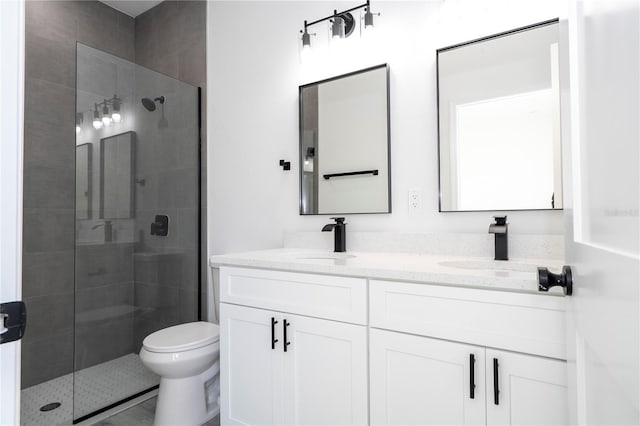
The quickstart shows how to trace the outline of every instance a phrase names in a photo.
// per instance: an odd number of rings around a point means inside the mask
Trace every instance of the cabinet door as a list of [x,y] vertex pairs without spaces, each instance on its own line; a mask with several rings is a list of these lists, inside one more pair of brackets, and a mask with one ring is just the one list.
[[529,355],[487,349],[486,356],[487,425],[568,425],[566,362]]
[[284,356],[285,396],[285,425],[366,425],[368,421],[367,392],[367,346],[366,327],[362,326],[293,315],[282,314],[283,322],[287,320],[287,352],[282,352]]
[[[248,425],[279,425],[283,424],[282,399],[283,386],[282,377],[282,351],[280,331],[281,320],[275,312],[226,304],[222,303],[220,307],[220,326],[221,330],[220,351],[221,373],[221,424]],[[280,342],[272,349],[271,323],[272,317],[279,321],[275,329]]]
[[[370,329],[370,384],[371,424],[378,425],[477,425],[485,423],[484,348],[383,330]],[[472,369],[474,389],[471,394],[471,373]],[[474,360],[473,368],[471,354]]]

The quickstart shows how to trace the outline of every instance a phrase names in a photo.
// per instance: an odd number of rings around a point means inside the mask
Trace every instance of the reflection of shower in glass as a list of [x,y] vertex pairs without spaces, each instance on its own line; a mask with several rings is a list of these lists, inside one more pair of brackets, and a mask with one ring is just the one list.
[[152,100],[149,98],[142,98],[141,101],[143,105],[147,110],[151,112],[156,110],[156,102],[159,102],[162,107],[161,111],[161,117],[158,123],[159,128],[168,128],[168,122],[165,116],[164,111],[164,106],[165,98],[163,95]]
[[158,127],[161,128],[167,128],[168,126],[168,122],[165,116],[164,111],[164,104],[162,104],[162,108],[161,117],[158,123]]
[[164,105],[165,99],[163,95],[152,100],[149,98],[142,98],[141,101],[144,107],[150,112],[155,111],[156,107],[155,102],[159,102],[162,105]]

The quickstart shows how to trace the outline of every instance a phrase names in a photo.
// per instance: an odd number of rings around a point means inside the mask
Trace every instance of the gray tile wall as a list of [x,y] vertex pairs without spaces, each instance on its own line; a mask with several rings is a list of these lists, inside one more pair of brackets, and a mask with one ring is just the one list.
[[[151,113],[140,106],[137,123],[136,179],[145,181],[145,185],[136,188],[135,233],[138,237],[135,258],[135,297],[137,310],[135,316],[135,349],[139,349],[144,338],[152,332],[175,324],[197,320],[197,291],[198,281],[197,258],[198,169],[197,110],[197,90],[192,86],[142,67],[136,72],[138,98],[164,96],[166,102]],[[150,235],[150,224],[154,221],[155,215],[167,215],[169,219],[169,231],[167,236]],[[160,119],[164,116],[167,126],[159,126]]]
[[135,23],[133,19],[97,1],[27,1],[26,6],[26,59],[25,110],[23,291],[29,314],[29,325],[23,342],[22,357],[22,387],[25,388],[70,372],[73,368],[74,282],[75,135],[72,124],[75,120],[76,40],[122,57],[134,60]]
[[[130,352],[132,344],[139,345],[144,336],[166,322],[193,320],[194,279],[175,281],[167,269],[188,270],[195,262],[195,247],[185,250],[182,257],[158,265],[159,278],[155,281],[143,276],[144,267],[134,276],[134,268],[141,266],[130,245],[115,245],[102,248],[102,257],[123,260],[121,275],[115,276],[110,267],[90,269],[99,248],[83,247],[78,250],[78,292],[74,295],[75,136],[73,126],[75,119],[76,59],[76,41],[156,70],[205,89],[205,1],[166,1],[135,19],[121,13],[97,1],[33,1],[26,2],[26,48],[24,193],[23,295],[29,311],[29,324],[22,348],[22,387],[26,388],[70,372],[74,365],[74,296],[78,311],[76,319],[82,319],[76,330],[76,362],[80,368]],[[99,323],[83,313],[101,308],[101,303],[125,306],[135,304],[144,308],[135,319],[136,328],[123,327],[132,321],[133,315],[126,312],[107,323]],[[188,215],[188,210],[180,200],[165,199],[166,208],[174,210],[176,215]],[[183,224],[180,239],[196,231]],[[165,178],[178,171],[166,168]],[[206,276],[206,260],[201,272]],[[176,309],[169,315],[168,307]],[[128,343],[113,345],[115,341]]]
[[[202,88],[202,136],[201,170],[206,170],[206,99],[206,1],[165,1],[136,18],[135,39],[136,63],[160,72],[174,78]],[[206,249],[206,178],[204,172],[201,181],[201,213],[202,223],[201,270],[202,290],[206,292],[207,272]],[[167,179],[172,179],[171,172],[175,175],[182,172],[174,169],[163,176]],[[203,291],[202,304],[202,313],[206,313],[206,298]],[[169,201],[175,203],[174,199]]]

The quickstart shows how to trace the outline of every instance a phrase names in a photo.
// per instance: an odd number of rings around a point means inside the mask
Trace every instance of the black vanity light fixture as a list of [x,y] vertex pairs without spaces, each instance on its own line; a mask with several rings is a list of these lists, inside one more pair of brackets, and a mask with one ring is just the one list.
[[335,39],[339,39],[349,37],[353,32],[355,28],[355,20],[351,12],[364,8],[364,29],[372,28],[374,24],[374,14],[371,12],[370,1],[368,0],[365,3],[340,12],[334,10],[332,15],[310,22],[304,20],[304,27],[300,32],[302,35],[302,46],[303,50],[307,50],[311,48],[311,35],[317,35],[314,33],[309,33],[307,28],[321,22],[327,21],[331,21],[331,36]]
[[[113,123],[119,123],[122,119],[121,111],[122,99],[118,98],[115,94],[111,99],[105,99],[99,103],[94,103],[94,107],[91,111],[93,115],[93,119],[92,123],[94,128],[97,130],[109,126]],[[80,132],[83,119],[83,112],[78,112],[76,120],[76,133]]]

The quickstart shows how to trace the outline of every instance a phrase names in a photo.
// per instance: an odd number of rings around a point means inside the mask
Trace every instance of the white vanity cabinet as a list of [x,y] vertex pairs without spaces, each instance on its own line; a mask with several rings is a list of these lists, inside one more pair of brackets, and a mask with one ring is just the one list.
[[370,379],[371,425],[485,425],[484,348],[395,332],[371,329],[370,334]]
[[[372,280],[370,284],[371,313],[370,324],[387,330],[372,328],[370,332],[370,361],[371,425],[415,424],[428,425],[454,424],[459,425],[567,425],[567,391],[566,362],[548,357],[563,355],[563,298],[535,295]],[[489,349],[486,344],[510,350]],[[511,350],[528,350],[527,354],[512,352]]]
[[221,351],[220,355],[221,365],[221,424],[253,425],[262,424],[284,424],[283,401],[283,357],[281,351],[272,349],[270,325],[271,319],[277,314],[267,311],[221,303],[220,309]]
[[222,425],[367,425],[558,425],[567,423],[567,387],[564,324],[564,297],[492,288],[487,284],[477,288],[367,278],[365,273],[351,277],[338,275],[338,269],[322,274],[320,266],[305,272],[293,272],[246,265],[228,266],[219,267],[220,302],[221,420]]
[[[321,424],[326,425],[368,424],[367,386],[366,280],[359,279],[240,268],[220,268],[221,297],[220,319],[221,329],[221,423],[251,425],[261,424],[284,425]],[[299,315],[307,313],[330,319]],[[336,303],[327,303],[335,298]]]
[[370,335],[370,365],[371,425],[567,425],[567,393],[566,362],[532,355],[521,354],[395,332],[372,329]]
[[487,425],[569,425],[568,414],[568,390],[566,362],[547,358],[492,349],[485,349],[486,370]]

